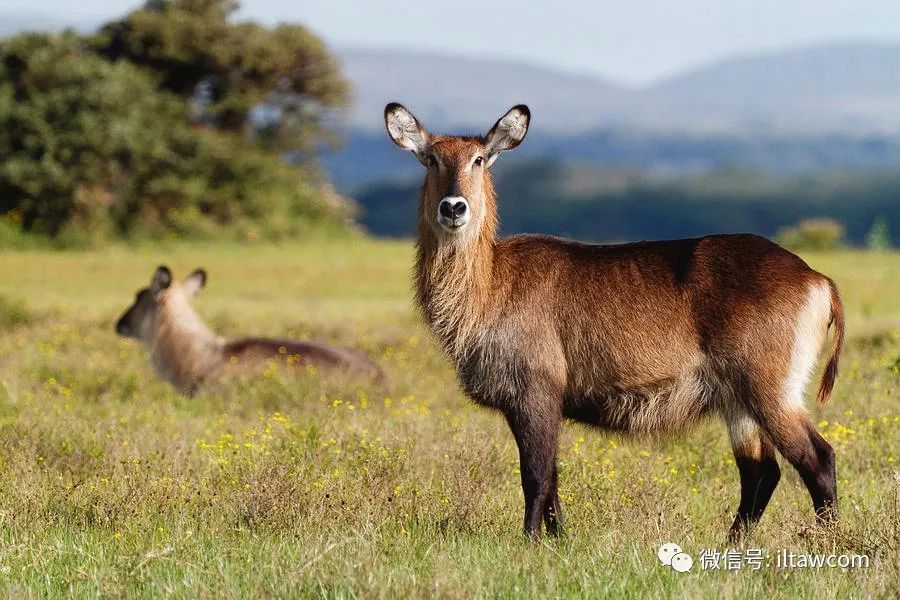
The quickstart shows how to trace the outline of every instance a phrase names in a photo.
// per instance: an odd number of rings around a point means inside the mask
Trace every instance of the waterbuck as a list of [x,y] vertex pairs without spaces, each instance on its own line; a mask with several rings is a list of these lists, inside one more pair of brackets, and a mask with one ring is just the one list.
[[238,373],[263,369],[270,359],[280,360],[290,367],[306,368],[310,366],[327,371],[335,370],[383,381],[383,375],[379,367],[361,353],[316,342],[255,337],[227,340],[217,336],[208,328],[188,302],[206,284],[207,276],[203,269],[195,269],[182,283],[174,282],[170,270],[165,266],[159,266],[154,274],[149,287],[138,290],[133,305],[129,307],[116,324],[116,332],[121,336],[137,338],[149,346],[153,364],[159,374],[184,393],[193,394],[202,383],[214,381]]
[[835,327],[832,348],[817,397],[820,404],[827,402],[835,380],[844,332],[842,307],[835,284],[794,255],[766,239],[751,235],[719,235],[690,239],[609,245],[586,244],[538,234],[499,238],[497,208],[489,168],[501,153],[519,146],[526,134],[531,114],[525,105],[514,106],[483,136],[431,135],[403,105],[392,103],[385,108],[386,129],[394,143],[410,151],[427,168],[419,199],[415,275],[417,301],[424,318],[455,365],[464,391],[477,403],[503,412],[518,445],[525,505],[524,528],[526,535],[540,538],[542,521],[551,535],[562,531],[556,460],[560,425],[563,418],[626,434],[647,435],[676,432],[707,414],[722,414],[727,425],[741,480],[741,500],[729,535],[734,540],[759,519],[780,479],[776,449],[800,472],[820,521],[833,517],[837,506],[834,451],[816,430],[804,408],[804,390],[832,322]]

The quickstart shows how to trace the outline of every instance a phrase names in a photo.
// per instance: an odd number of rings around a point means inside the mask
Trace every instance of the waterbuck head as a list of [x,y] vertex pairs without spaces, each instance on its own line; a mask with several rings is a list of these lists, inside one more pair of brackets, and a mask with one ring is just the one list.
[[165,295],[176,294],[181,294],[188,298],[196,294],[206,283],[206,272],[202,269],[196,269],[181,283],[174,282],[171,272],[168,267],[162,265],[157,268],[152,277],[150,287],[139,289],[136,293],[134,303],[129,307],[116,324],[116,331],[120,336],[136,338],[148,342],[152,341],[161,302]]
[[388,133],[395,144],[412,152],[427,170],[422,190],[419,214],[420,227],[430,231],[439,246],[469,241],[476,238],[487,222],[495,228],[496,214],[493,189],[489,168],[501,153],[519,145],[526,136],[531,111],[523,104],[512,108],[483,136],[451,136],[430,134],[406,108],[394,102],[385,107],[385,122]]

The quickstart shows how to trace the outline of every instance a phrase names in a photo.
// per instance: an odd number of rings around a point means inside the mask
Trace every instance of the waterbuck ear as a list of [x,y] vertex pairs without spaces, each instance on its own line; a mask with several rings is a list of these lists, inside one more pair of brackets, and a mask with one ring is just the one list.
[[496,159],[501,152],[515,148],[522,142],[526,135],[530,119],[530,109],[525,105],[517,105],[510,109],[493,127],[485,137],[486,153],[489,167]]
[[420,162],[425,164],[429,138],[427,131],[422,127],[410,111],[398,103],[390,103],[385,108],[384,115],[387,132],[395,144],[413,152]]
[[172,274],[168,267],[164,265],[160,265],[156,270],[151,280],[151,284],[150,289],[154,294],[159,292],[164,289],[168,288],[171,284],[172,280]]
[[205,286],[207,278],[206,270],[199,268],[193,271],[182,283],[182,287],[188,296],[194,296]]

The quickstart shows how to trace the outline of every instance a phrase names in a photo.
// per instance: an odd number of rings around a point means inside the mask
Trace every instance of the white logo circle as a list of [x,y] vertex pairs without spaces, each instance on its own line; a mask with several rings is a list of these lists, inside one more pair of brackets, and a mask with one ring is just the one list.
[[662,564],[667,566],[671,566],[673,557],[677,554],[683,553],[682,548],[676,544],[672,543],[666,543],[659,547],[657,556]]
[[671,560],[671,566],[673,570],[682,573],[690,571],[693,565],[693,558],[686,553],[682,552],[673,556]]

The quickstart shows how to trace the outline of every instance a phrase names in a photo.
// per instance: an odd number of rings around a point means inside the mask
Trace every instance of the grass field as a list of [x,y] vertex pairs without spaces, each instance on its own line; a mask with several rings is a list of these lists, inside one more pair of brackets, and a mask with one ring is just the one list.
[[[722,423],[710,422],[681,437],[648,445],[567,424],[561,444],[561,492],[569,536],[533,546],[520,536],[522,502],[515,445],[501,417],[471,404],[459,391],[452,371],[417,318],[410,301],[411,244],[350,238],[279,246],[181,245],[60,252],[37,250],[0,253],[0,592],[7,596],[116,596],[245,597],[276,595],[347,597],[766,597],[889,597],[900,584],[900,255],[847,252],[807,256],[811,265],[836,278],[844,296],[849,337],[835,394],[824,411],[811,406],[823,434],[836,447],[842,519],[836,529],[813,529],[811,503],[795,472],[787,466],[769,509],[747,544],[772,556],[759,570],[700,569],[701,549],[723,549],[738,497],[738,478]],[[154,377],[143,347],[113,335],[114,321],[161,261],[181,277],[197,265],[207,268],[210,281],[195,303],[200,312],[220,334],[288,335],[330,341],[367,350],[389,373],[391,389],[341,387],[336,381],[291,378],[275,370],[188,399]],[[869,568],[778,569],[773,555],[783,548],[798,553],[867,554]],[[655,550],[664,542],[679,543],[696,561],[691,573],[680,574],[658,564]]]

